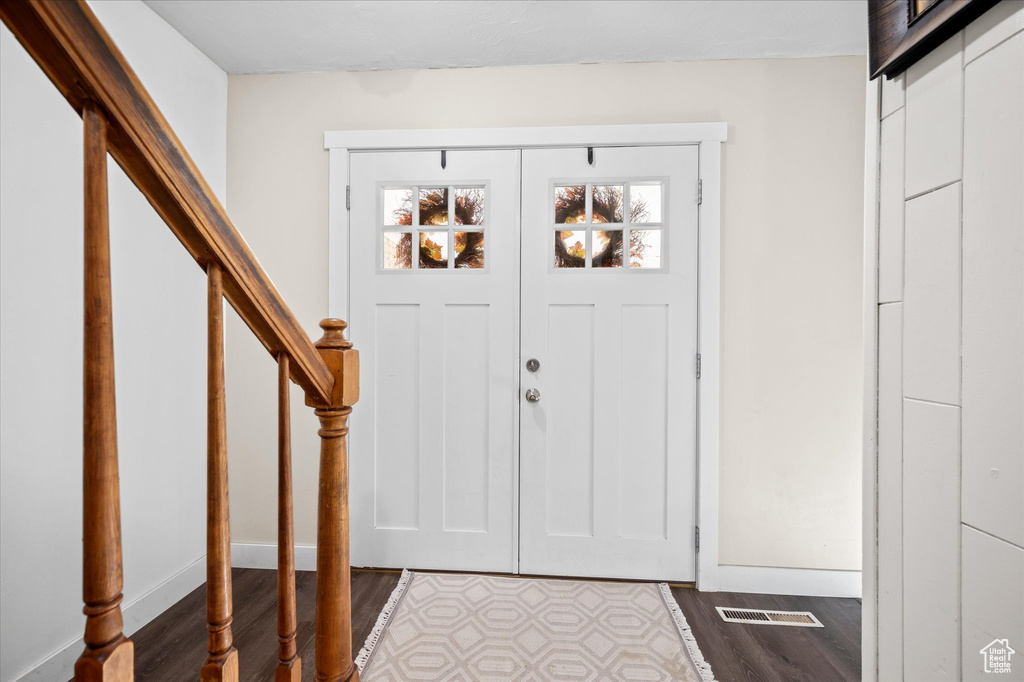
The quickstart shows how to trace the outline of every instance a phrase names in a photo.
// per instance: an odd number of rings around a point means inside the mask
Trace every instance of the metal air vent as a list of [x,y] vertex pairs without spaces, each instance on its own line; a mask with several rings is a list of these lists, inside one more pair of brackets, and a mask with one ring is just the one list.
[[802,627],[825,627],[811,612],[783,611],[722,607],[715,607],[724,621],[729,622],[751,624],[780,625]]

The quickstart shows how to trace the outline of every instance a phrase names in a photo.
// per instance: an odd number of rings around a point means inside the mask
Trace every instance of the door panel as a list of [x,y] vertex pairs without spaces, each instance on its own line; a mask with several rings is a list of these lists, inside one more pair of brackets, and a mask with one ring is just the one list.
[[518,441],[518,316],[519,310],[518,151],[448,151],[445,170],[437,152],[352,153],[351,158],[351,338],[361,353],[362,397],[352,416],[350,459],[351,541],[352,565],[514,572],[515,568],[514,470]]
[[[694,529],[695,509],[696,419],[697,147],[672,147],[597,149],[592,166],[581,149],[527,150],[522,154],[522,239],[521,386],[539,391],[539,401],[521,400],[521,497],[520,568],[523,573],[692,581],[695,576]],[[540,361],[536,373],[525,367],[530,357]]]

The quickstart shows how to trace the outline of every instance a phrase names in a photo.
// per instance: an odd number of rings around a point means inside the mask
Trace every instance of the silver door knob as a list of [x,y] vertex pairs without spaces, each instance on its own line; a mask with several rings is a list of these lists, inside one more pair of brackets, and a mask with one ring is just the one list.
[[531,372],[537,372],[540,367],[540,362],[536,359],[529,359],[526,364],[526,368]]
[[536,403],[540,401],[540,393],[537,389],[531,388],[527,390],[525,395],[528,402],[532,403]]

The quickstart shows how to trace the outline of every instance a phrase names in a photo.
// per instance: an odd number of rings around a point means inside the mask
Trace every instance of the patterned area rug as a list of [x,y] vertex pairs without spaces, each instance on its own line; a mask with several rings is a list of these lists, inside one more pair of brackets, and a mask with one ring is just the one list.
[[405,572],[357,659],[362,682],[507,682],[512,680],[526,682],[659,682],[666,681],[713,682],[714,678],[666,584],[579,581],[444,574]]

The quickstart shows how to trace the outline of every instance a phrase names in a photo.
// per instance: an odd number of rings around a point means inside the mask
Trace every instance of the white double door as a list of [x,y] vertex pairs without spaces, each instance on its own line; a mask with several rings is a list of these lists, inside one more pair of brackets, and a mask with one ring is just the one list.
[[351,418],[350,453],[351,548],[353,565],[687,581],[695,578],[697,147],[596,148],[591,164],[586,149],[449,151],[443,168],[439,151],[351,153],[349,331],[361,355],[361,398]]

